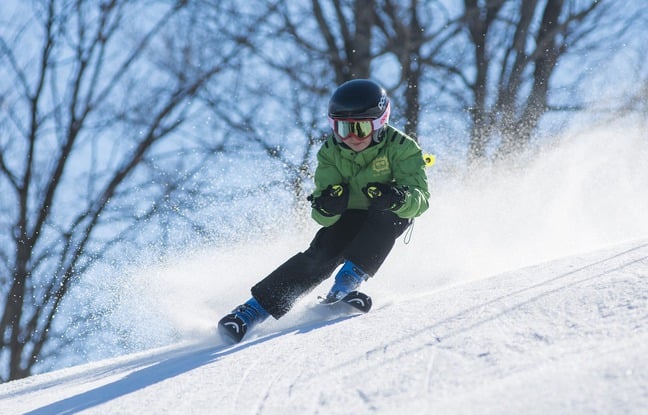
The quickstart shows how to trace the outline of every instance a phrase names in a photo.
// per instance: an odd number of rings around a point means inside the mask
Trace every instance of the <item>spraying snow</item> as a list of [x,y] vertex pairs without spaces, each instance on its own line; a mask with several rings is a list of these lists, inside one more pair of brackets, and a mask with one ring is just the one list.
[[[432,172],[430,176],[431,209],[415,221],[411,242],[405,245],[400,238],[379,274],[365,285],[366,291],[381,302],[390,302],[549,260],[648,236],[648,140],[639,128],[610,128],[568,136],[558,144],[545,150],[524,168],[494,169],[465,177],[450,179]],[[270,240],[196,253],[165,265],[138,271],[123,288],[122,301],[115,313],[120,325],[129,325],[133,334],[151,344],[205,336],[213,331],[219,316],[249,298],[249,287],[295,253],[306,248],[317,228],[314,223],[297,233],[292,228]],[[309,306],[318,293],[313,293],[311,298],[306,297],[285,319],[287,325],[299,323],[299,313]]]

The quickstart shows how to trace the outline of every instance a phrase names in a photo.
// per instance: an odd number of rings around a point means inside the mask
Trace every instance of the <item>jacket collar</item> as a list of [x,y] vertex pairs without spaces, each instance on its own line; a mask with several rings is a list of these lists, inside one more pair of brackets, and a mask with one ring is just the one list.
[[338,143],[340,151],[341,157],[351,161],[362,166],[368,165],[377,156],[381,149],[385,146],[386,140],[382,140],[382,141],[378,143],[372,142],[372,144],[364,150],[360,152],[356,152],[347,146],[343,144]]

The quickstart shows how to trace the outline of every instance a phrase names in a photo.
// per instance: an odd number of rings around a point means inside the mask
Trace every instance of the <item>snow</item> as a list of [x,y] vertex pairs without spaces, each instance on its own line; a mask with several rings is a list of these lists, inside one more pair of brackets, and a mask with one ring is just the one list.
[[[399,242],[378,275],[363,286],[374,298],[374,307],[368,315],[332,315],[315,304],[317,291],[302,299],[284,319],[267,321],[239,345],[225,346],[213,332],[218,317],[249,297],[249,286],[311,240],[312,233],[280,237],[262,246],[251,245],[205,252],[158,267],[142,270],[124,286],[122,310],[115,313],[141,337],[153,343],[172,328],[183,341],[167,346],[38,375],[0,385],[0,414],[282,414],[645,414],[648,407],[648,174],[648,145],[641,132],[600,131],[552,150],[526,168],[524,174],[489,176],[458,186],[435,186],[430,212],[417,220],[410,245]],[[257,260],[244,262],[253,251]]]
[[271,321],[256,335],[238,345],[226,346],[214,337],[35,376],[0,386],[0,413],[59,414],[83,412],[88,414],[147,413],[237,414],[244,413],[285,414],[336,414],[451,413],[455,414],[644,413],[648,399],[648,241],[640,240],[582,255],[568,257],[479,280],[392,301],[376,300],[375,309],[365,316],[328,316],[308,301],[299,304],[300,322]]

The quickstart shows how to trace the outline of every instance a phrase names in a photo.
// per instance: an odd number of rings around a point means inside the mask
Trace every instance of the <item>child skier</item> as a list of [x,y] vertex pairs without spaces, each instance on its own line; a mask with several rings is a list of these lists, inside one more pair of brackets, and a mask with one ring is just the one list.
[[429,194],[423,156],[420,148],[414,140],[388,124],[390,113],[390,101],[384,89],[375,82],[365,79],[356,79],[344,83],[335,90],[329,102],[328,117],[332,132],[317,154],[318,164],[315,173],[315,190],[308,198],[312,207],[312,218],[322,226],[306,250],[296,254],[251,288],[252,298],[235,309],[219,321],[219,331],[225,338],[235,342],[241,341],[246,332],[271,316],[278,319],[288,312],[299,297],[307,293],[329,277],[339,265],[343,263],[324,302],[339,301],[376,273],[391,250],[396,240],[412,222],[413,218],[422,214],[428,207]]

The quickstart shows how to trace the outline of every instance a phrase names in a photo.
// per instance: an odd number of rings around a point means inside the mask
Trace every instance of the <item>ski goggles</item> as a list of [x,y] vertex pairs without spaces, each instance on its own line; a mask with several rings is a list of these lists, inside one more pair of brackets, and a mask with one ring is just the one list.
[[335,133],[342,139],[347,139],[354,136],[360,139],[364,139],[370,137],[374,130],[373,120],[345,120],[333,119],[331,123],[330,123]]
[[329,124],[333,130],[336,136],[343,140],[345,140],[353,136],[357,137],[359,139],[365,139],[371,137],[373,133],[381,128],[388,122],[390,111],[389,105],[381,117],[377,119],[350,119],[328,118]]

